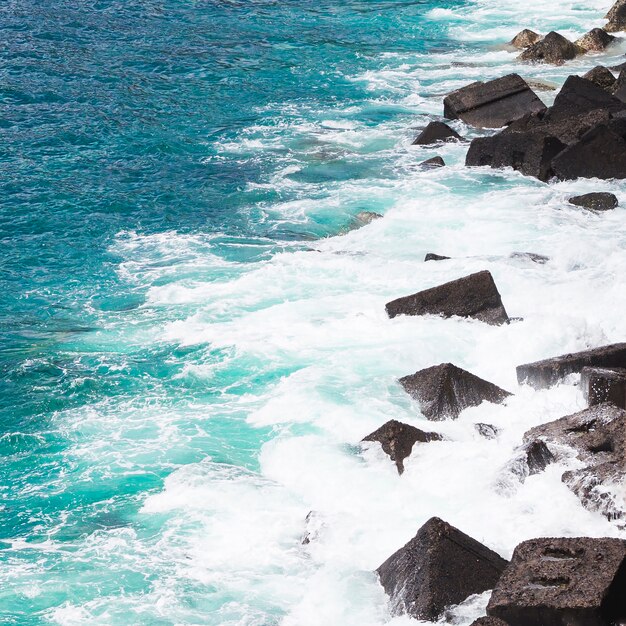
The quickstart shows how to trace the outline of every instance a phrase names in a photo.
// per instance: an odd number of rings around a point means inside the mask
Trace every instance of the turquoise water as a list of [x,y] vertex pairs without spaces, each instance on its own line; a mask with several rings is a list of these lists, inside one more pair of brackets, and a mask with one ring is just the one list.
[[[624,257],[603,255],[609,246],[623,254],[623,214],[598,223],[560,206],[569,186],[550,187],[507,173],[463,171],[463,146],[445,146],[446,172],[423,173],[414,164],[433,154],[409,148],[415,129],[440,111],[441,94],[478,77],[499,75],[516,64],[511,53],[492,46],[513,34],[521,16],[503,5],[389,1],[210,1],[200,2],[6,2],[0,8],[4,46],[0,50],[1,285],[0,402],[1,419],[0,622],[11,624],[383,624],[391,619],[371,570],[431,514],[457,511],[446,494],[427,492],[417,510],[407,505],[384,458],[356,446],[361,437],[390,417],[421,419],[394,383],[397,376],[444,358],[481,369],[512,389],[514,361],[623,333],[622,316],[605,314],[607,304],[622,295],[600,290],[580,306],[579,295],[605,286]],[[413,326],[385,321],[382,306],[389,296],[488,265],[514,310],[528,319],[528,328],[483,329],[461,322],[445,327],[432,320]],[[599,13],[599,6],[563,4],[536,16],[539,26],[579,30]],[[530,511],[524,494],[508,514],[522,521],[518,531],[490,541],[504,553],[545,514],[541,507]],[[466,461],[486,456],[495,475],[526,422],[522,421],[495,457],[464,430],[452,434],[471,443]],[[330,536],[308,552],[299,544],[310,509],[321,511]],[[533,418],[577,404],[575,394],[563,390],[556,399],[525,397]],[[552,532],[616,532],[577,507],[566,530],[544,523]],[[508,252],[529,246],[559,258],[550,270],[508,260]],[[563,323],[552,304],[538,307],[533,296],[550,288],[578,311]],[[422,268],[421,257],[429,250],[470,257],[454,266]],[[385,219],[352,233],[354,216],[363,209],[386,214]],[[427,463],[447,465],[460,451],[442,446]],[[542,68],[536,76],[559,82],[568,74],[564,69]],[[485,476],[475,493],[459,482],[458,489],[482,498],[492,476]],[[553,479],[550,485],[570,508],[569,495]],[[466,512],[462,520],[470,530],[481,516]],[[499,418],[516,424],[517,408]]]

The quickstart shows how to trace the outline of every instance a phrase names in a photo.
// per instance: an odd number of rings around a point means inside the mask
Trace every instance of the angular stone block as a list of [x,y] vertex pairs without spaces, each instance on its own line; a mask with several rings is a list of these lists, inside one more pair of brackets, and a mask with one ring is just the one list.
[[458,604],[474,594],[483,592],[494,587],[507,564],[506,560],[476,540],[438,518],[432,518],[421,527],[416,536],[384,562],[377,570],[382,585],[390,599],[392,614],[408,614],[417,619],[435,621],[447,607]]
[[616,85],[616,78],[610,70],[603,66],[597,66],[583,75],[584,79],[588,80],[611,94]]
[[442,440],[442,436],[437,433],[423,431],[415,427],[396,420],[390,420],[375,431],[365,437],[362,441],[376,441],[380,443],[384,452],[395,462],[399,474],[404,473],[404,467],[403,460],[411,454],[414,444],[418,442],[426,443],[426,442]]
[[626,616],[626,596],[623,591],[626,580],[625,562],[626,556],[626,542],[620,539],[566,538],[540,538],[523,542],[515,549],[511,562],[504,572],[492,594],[487,610],[488,615],[502,619],[511,626],[605,626]]
[[626,366],[626,343],[619,343],[551,358],[529,364],[521,365],[516,368],[518,382],[528,384],[537,389],[543,389],[553,386],[566,376],[573,373],[580,373],[584,367],[622,368]]
[[626,410],[626,369],[622,368],[608,368],[586,367],[582,369],[581,378],[581,385],[585,399],[590,407],[591,406],[608,402]]
[[414,141],[412,145],[429,145],[442,142],[457,141],[461,141],[462,137],[455,131],[445,123],[436,121],[434,122],[430,122]]
[[548,63],[556,65],[561,65],[567,60],[573,59],[582,52],[576,45],[558,33],[552,31],[545,36],[542,40],[526,48],[518,58],[523,61],[528,61],[538,63]]
[[479,405],[484,401],[500,403],[512,394],[494,384],[482,379],[467,371],[457,367],[450,363],[446,363],[421,370],[412,375],[401,378],[399,382],[410,396],[419,402],[422,412],[427,419],[435,421],[447,419],[456,419],[465,408]]
[[529,29],[523,29],[508,43],[516,48],[523,49],[528,47],[536,43],[542,39],[542,36],[535,32]]
[[604,211],[611,210],[617,207],[619,203],[617,198],[614,194],[605,192],[594,192],[578,196],[572,197],[568,200],[571,204],[592,210],[599,211]]
[[499,325],[507,323],[509,319],[490,271],[482,271],[405,297],[397,299],[386,304],[387,315],[391,318],[401,315],[441,315],[445,317],[457,316],[474,318],[493,325]]

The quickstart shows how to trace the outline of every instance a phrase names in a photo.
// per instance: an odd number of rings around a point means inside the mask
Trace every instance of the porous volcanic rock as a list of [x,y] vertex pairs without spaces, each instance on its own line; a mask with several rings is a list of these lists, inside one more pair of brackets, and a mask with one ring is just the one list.
[[404,473],[404,459],[410,455],[415,443],[420,442],[424,443],[432,441],[438,441],[442,439],[441,435],[437,433],[423,431],[415,427],[396,420],[391,420],[364,438],[363,441],[375,441],[380,443],[384,452],[395,462],[399,474]]
[[391,318],[401,315],[425,315],[430,314],[448,317],[457,316],[474,318],[493,325],[499,325],[507,323],[509,319],[490,271],[481,271],[459,279],[407,296],[397,299],[386,304],[387,315]]
[[461,141],[462,137],[453,129],[443,122],[435,121],[429,123],[413,142],[413,145],[430,145],[443,142],[457,141]]
[[550,387],[557,383],[566,376],[573,373],[580,373],[584,367],[598,367],[619,368],[626,367],[626,343],[619,343],[568,354],[518,366],[516,369],[518,382],[532,385],[535,389],[542,389]]
[[545,36],[542,40],[530,46],[523,51],[518,58],[523,61],[528,61],[538,63],[547,63],[557,65],[561,65],[567,60],[573,59],[582,51],[576,45],[558,33],[552,31]]
[[583,78],[595,84],[606,91],[610,93],[613,91],[616,86],[616,77],[609,69],[603,66],[596,66],[583,75]]
[[504,389],[450,363],[445,363],[421,370],[412,375],[401,378],[399,382],[408,394],[419,402],[422,412],[427,419],[432,420],[456,419],[465,408],[479,405],[484,401],[495,403],[501,403],[512,394]]
[[604,28],[607,32],[616,32],[626,30],[626,0],[617,0],[611,8],[605,17],[609,21]]
[[586,538],[540,538],[523,542],[516,547],[511,562],[501,577],[491,596],[487,609],[488,615],[502,619],[510,626],[604,626],[621,621],[626,615],[626,596],[623,592],[626,576],[624,564],[626,557],[626,542],[620,539],[606,538],[600,539]]
[[419,530],[415,537],[391,556],[377,570],[381,584],[390,598],[390,607],[393,615],[407,614],[417,619],[435,621],[447,607],[458,604],[474,594],[481,593],[494,587],[507,564],[506,560],[479,542],[439,518],[431,518]]
[[593,51],[603,51],[612,43],[616,40],[616,37],[612,35],[600,28],[594,28],[579,39],[574,44],[586,52]]
[[604,211],[611,210],[617,207],[619,203],[617,198],[614,194],[605,192],[593,192],[569,198],[569,202],[573,205],[597,211]]
[[519,49],[523,49],[528,47],[536,43],[542,39],[541,35],[529,29],[523,29],[509,42],[509,46],[510,45]]
[[510,74],[500,78],[485,82],[476,82],[466,86],[447,95],[444,100],[444,116],[449,119],[460,119],[470,125],[481,128],[500,128],[528,113],[542,111],[546,109],[545,105],[522,78],[517,74]]
[[608,368],[586,367],[582,369],[581,378],[581,385],[584,397],[590,407],[605,402],[609,402],[623,409],[626,409],[626,368]]

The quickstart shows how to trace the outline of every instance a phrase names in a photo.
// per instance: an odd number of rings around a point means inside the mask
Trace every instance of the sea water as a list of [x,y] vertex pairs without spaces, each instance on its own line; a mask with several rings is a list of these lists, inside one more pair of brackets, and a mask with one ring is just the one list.
[[[469,82],[512,72],[559,86],[568,74],[622,61],[626,44],[558,66],[521,66],[503,44],[524,27],[577,37],[601,22],[609,3],[600,0],[539,2],[404,0],[144,0],[139,2],[8,0],[0,5],[1,333],[0,378],[0,622],[8,624],[373,626],[417,623],[406,617],[392,617],[373,570],[436,514],[508,558],[518,541],[540,535],[619,536],[619,528],[584,508],[560,480],[563,463],[519,483],[505,471],[525,429],[584,407],[582,395],[574,383],[539,392],[516,385],[515,365],[552,355],[625,339],[626,209],[599,215],[568,205],[568,196],[589,191],[612,191],[626,204],[622,183],[584,180],[547,185],[512,172],[463,168],[467,143],[424,148],[410,146],[419,128],[442,113],[442,95]],[[524,319],[498,328],[467,319],[387,318],[383,305],[390,300],[486,268],[493,273],[509,315]],[[515,393],[506,404],[468,408],[456,422],[429,423],[396,382],[399,377],[441,362],[452,362]],[[358,445],[363,437],[392,417],[446,435],[446,441],[416,446],[402,478],[377,444]],[[466,626],[485,609],[486,593],[447,613],[442,622]],[[371,210],[385,217],[354,231],[354,216]],[[415,165],[438,153],[449,166],[426,172]],[[483,439],[474,423],[487,422],[501,430],[497,440]],[[422,263],[426,251],[454,257],[445,263]],[[534,252],[551,258],[543,265],[512,252]],[[457,121],[453,127],[468,139],[477,133]],[[555,91],[539,93],[550,104]]]

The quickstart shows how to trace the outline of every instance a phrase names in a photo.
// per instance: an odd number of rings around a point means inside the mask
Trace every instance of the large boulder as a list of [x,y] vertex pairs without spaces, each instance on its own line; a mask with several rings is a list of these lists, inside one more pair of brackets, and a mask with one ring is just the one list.
[[401,315],[424,315],[431,314],[446,317],[458,316],[474,318],[493,325],[499,325],[507,323],[509,319],[490,271],[483,271],[404,297],[397,299],[386,304],[387,315],[391,318]]
[[462,137],[444,122],[434,121],[429,123],[414,141],[412,145],[430,145],[443,142],[458,141],[462,140]]
[[523,61],[527,61],[539,63],[548,63],[556,65],[561,65],[567,60],[573,59],[582,52],[576,45],[558,33],[552,31],[545,36],[542,40],[525,49],[518,58]]
[[586,367],[582,369],[581,378],[581,385],[584,397],[590,407],[602,403],[609,402],[623,409],[626,409],[626,368],[608,368]]
[[616,37],[612,35],[600,28],[594,28],[574,43],[585,52],[596,51],[603,51],[612,43],[616,40]]
[[610,93],[613,91],[616,85],[616,78],[612,72],[607,68],[601,65],[593,68],[583,75],[583,78],[591,82]]
[[422,412],[427,419],[432,420],[456,419],[465,408],[479,405],[484,401],[500,403],[512,394],[496,385],[478,377],[467,371],[457,367],[450,363],[445,363],[418,371],[414,374],[401,378],[399,382],[410,396],[419,402]]
[[365,437],[363,441],[375,441],[380,443],[384,452],[395,462],[399,475],[404,472],[403,460],[411,454],[414,444],[418,442],[426,443],[426,442],[442,440],[442,436],[437,433],[423,431],[415,427],[396,420],[390,420],[375,431]]
[[472,141],[466,157],[465,165],[469,167],[488,166],[494,168],[510,167],[525,175],[535,177],[545,182],[553,176],[552,165],[552,159],[566,148],[566,144],[556,137],[548,135],[541,131],[531,132],[505,132],[493,136],[476,138]]
[[508,44],[519,49],[523,49],[528,47],[536,43],[542,39],[542,36],[535,32],[529,29],[522,29]]
[[617,113],[626,110],[625,104],[588,79],[576,75],[572,75],[567,78],[548,113],[548,121],[554,122],[598,110],[608,111],[610,113]]
[[614,119],[606,123],[599,124],[588,131],[575,143],[569,146],[555,157],[552,161],[552,170],[557,178],[561,180],[572,180],[580,177],[606,179],[621,179],[626,178],[626,119]]
[[458,604],[474,594],[482,593],[494,587],[507,564],[506,560],[479,542],[438,518],[431,518],[406,545],[398,550],[377,569],[381,584],[390,598],[391,612],[396,615],[407,614],[419,620],[435,621],[447,607]]
[[593,192],[569,198],[569,202],[574,205],[596,211],[605,211],[615,209],[618,205],[618,199],[614,194],[606,192]]
[[444,98],[444,116],[449,119],[460,119],[470,125],[481,128],[500,128],[530,112],[536,112],[545,110],[545,105],[522,78],[516,74],[510,74],[503,77],[485,82],[476,82],[451,93]]
[[626,542],[620,539],[606,538],[540,538],[523,542],[516,547],[509,565],[501,577],[492,594],[487,609],[488,615],[502,619],[511,626],[605,626],[609,624],[623,623],[622,618],[626,617],[626,596],[623,591],[626,580]]
[[618,519],[623,517],[626,504],[620,494],[614,490],[614,486],[622,484],[625,477],[626,463],[626,411],[610,403],[604,403],[531,429],[524,436],[525,444],[541,441],[547,445],[555,455],[561,455],[569,448],[574,456],[583,464],[583,468],[566,471],[562,476],[562,480],[577,496],[585,507],[593,511],[603,513],[608,519]]
[[626,0],[617,0],[606,15],[606,19],[609,20],[607,25],[603,28],[608,32],[616,32],[626,30]]
[[521,365],[516,368],[518,382],[532,385],[535,389],[543,389],[553,386],[569,374],[580,373],[584,367],[626,367],[626,343],[619,343],[551,358],[527,364]]

